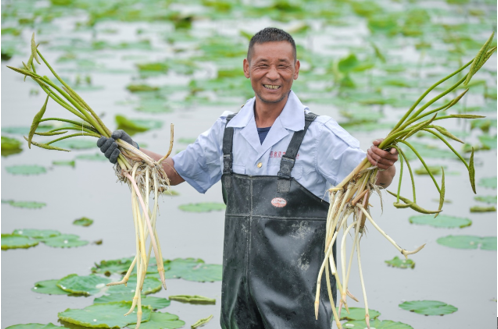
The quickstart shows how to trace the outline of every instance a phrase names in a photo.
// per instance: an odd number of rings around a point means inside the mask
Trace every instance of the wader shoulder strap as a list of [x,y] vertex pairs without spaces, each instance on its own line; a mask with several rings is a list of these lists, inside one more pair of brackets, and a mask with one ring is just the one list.
[[317,115],[311,112],[305,115],[305,125],[303,130],[295,132],[284,155],[281,160],[280,166],[280,170],[277,175],[278,179],[277,186],[278,192],[288,192],[290,189],[290,185],[291,173],[294,166],[297,153],[300,147],[306,133],[311,123],[316,119]]
[[[232,151],[233,141],[234,128],[225,126],[222,149],[223,153],[223,174],[231,174],[232,172],[233,155]],[[227,126],[230,121],[237,113],[233,114],[227,115],[226,122]]]

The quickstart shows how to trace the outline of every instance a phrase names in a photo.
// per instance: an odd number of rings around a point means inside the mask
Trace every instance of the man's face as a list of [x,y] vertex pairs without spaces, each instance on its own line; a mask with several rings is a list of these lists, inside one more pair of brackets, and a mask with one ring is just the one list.
[[265,103],[277,103],[281,102],[285,104],[288,94],[292,86],[293,80],[297,79],[300,65],[299,61],[294,61],[293,47],[289,42],[283,41],[277,42],[268,42],[260,44],[254,44],[250,62],[244,58],[244,73],[246,78],[250,78],[253,89],[258,99]]

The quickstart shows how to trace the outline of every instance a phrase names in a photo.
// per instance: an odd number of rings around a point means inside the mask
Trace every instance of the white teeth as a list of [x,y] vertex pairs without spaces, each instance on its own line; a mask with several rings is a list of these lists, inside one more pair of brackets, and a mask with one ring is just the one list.
[[274,85],[264,85],[265,88],[272,89],[276,89],[280,88],[280,86]]

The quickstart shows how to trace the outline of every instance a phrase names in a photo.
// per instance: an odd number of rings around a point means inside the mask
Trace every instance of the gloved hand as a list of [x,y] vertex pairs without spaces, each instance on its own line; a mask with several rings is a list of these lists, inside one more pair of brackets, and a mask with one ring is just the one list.
[[132,139],[125,131],[121,130],[117,130],[112,133],[111,138],[102,137],[97,141],[97,145],[100,149],[102,153],[104,153],[105,157],[108,158],[111,163],[115,164],[120,153],[116,140],[120,139],[137,148],[139,148],[138,144],[134,141]]

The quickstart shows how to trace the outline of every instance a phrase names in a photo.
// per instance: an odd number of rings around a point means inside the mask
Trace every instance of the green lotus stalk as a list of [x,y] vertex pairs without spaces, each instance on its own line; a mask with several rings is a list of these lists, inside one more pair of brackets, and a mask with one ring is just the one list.
[[207,317],[199,320],[194,323],[191,327],[191,329],[195,329],[203,326],[207,324],[213,317],[213,315],[211,315]]
[[[126,284],[135,266],[137,270],[137,284],[130,313],[137,307],[137,329],[140,325],[141,319],[141,294],[150,257],[153,249],[163,287],[166,289],[164,265],[156,230],[156,222],[159,194],[169,188],[169,181],[161,164],[164,159],[171,154],[173,143],[173,125],[171,125],[171,135],[170,146],[166,156],[156,162],[143,152],[123,141],[118,139],[117,143],[121,152],[117,160],[115,171],[120,181],[127,183],[131,190],[132,203],[132,210],[136,239],[136,255],[126,274],[121,281],[112,283],[108,285]],[[22,62],[23,68],[8,67],[26,77],[33,79],[47,95],[44,105],[34,117],[28,137],[23,137],[27,140],[29,148],[33,145],[46,149],[70,152],[67,150],[51,145],[59,141],[76,137],[87,136],[98,138],[111,136],[111,132],[96,113],[54,70],[39,50],[33,33],[31,41],[31,54],[27,64]],[[46,114],[49,97],[77,118],[78,122],[71,119],[54,117],[42,118]],[[34,63],[45,64],[55,78],[61,83],[62,87],[56,84],[46,76],[38,74]],[[41,122],[57,121],[70,125],[50,130],[49,132],[37,131]],[[32,140],[34,136],[56,136],[51,141],[40,143]],[[149,198],[152,191],[154,195],[153,210],[150,209],[151,203]],[[150,239],[149,247],[147,253],[146,242]]]
[[[397,193],[387,192],[397,198],[393,205],[397,208],[410,208],[421,213],[438,215],[442,210],[445,194],[445,181],[444,168],[440,186],[429,169],[423,157],[408,140],[415,134],[420,131],[428,132],[440,140],[463,162],[469,173],[470,184],[475,194],[474,148],[468,162],[449,144],[448,139],[461,143],[463,142],[441,126],[433,124],[437,121],[456,118],[469,119],[481,118],[482,116],[462,114],[438,115],[441,111],[449,110],[467,94],[469,88],[444,104],[430,108],[443,98],[453,92],[462,85],[467,86],[472,78],[497,49],[490,46],[494,33],[486,42],[474,59],[429,87],[406,112],[378,147],[385,150],[393,148],[398,151],[400,162],[399,183]],[[412,251],[408,251],[402,248],[375,223],[368,210],[370,191],[375,191],[380,195],[380,189],[375,183],[379,169],[372,165],[365,157],[350,174],[334,187],[328,189],[330,202],[326,226],[325,255],[318,275],[315,305],[315,315],[318,316],[318,300],[320,293],[320,282],[324,268],[330,265],[340,291],[339,312],[344,304],[347,311],[346,295],[355,299],[348,290],[350,271],[354,253],[356,252],[359,268],[361,285],[364,297],[366,314],[364,319],[370,329],[369,316],[365,285],[361,263],[360,241],[364,233],[364,227],[366,220],[399,251],[405,258],[420,251],[425,244]],[[439,204],[437,210],[428,210],[417,204],[414,175],[408,158],[400,144],[406,145],[417,157],[429,174],[439,195]],[[342,283],[335,267],[335,261],[331,252],[335,241],[340,234],[342,236],[341,249]],[[405,163],[408,170],[412,187],[413,201],[400,195]],[[426,96],[447,81],[456,75],[458,80],[444,90],[422,104]],[[346,246],[345,239],[354,227],[355,231],[352,248],[348,262],[346,258]],[[333,305],[333,311],[335,322],[340,326],[340,320]],[[348,226],[348,216],[353,213],[353,223]],[[461,72],[470,66],[469,71],[461,77]],[[343,234],[338,233],[342,230]]]

